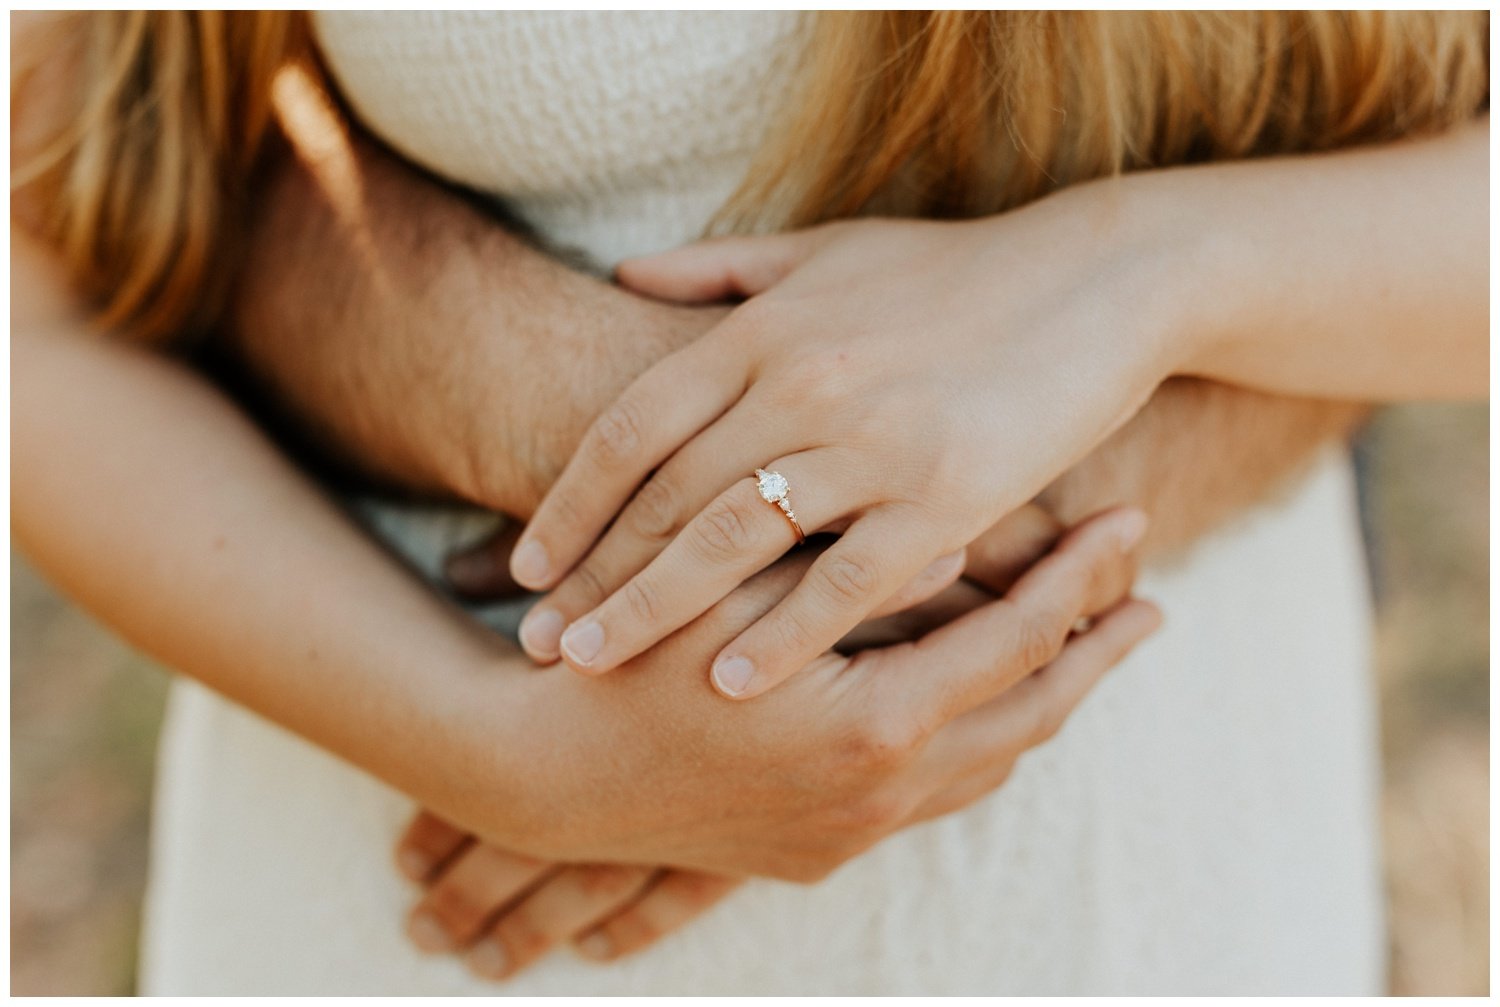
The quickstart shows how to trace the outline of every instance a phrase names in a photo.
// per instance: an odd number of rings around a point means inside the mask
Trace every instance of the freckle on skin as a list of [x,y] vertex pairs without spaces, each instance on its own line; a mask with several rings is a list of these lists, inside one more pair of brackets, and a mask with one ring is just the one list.
[[223,536],[216,536],[213,542],[213,549],[216,551],[222,551],[226,544],[226,538]]

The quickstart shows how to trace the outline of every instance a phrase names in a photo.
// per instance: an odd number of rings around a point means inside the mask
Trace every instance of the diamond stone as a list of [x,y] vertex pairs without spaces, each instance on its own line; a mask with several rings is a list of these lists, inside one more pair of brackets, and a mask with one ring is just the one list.
[[786,498],[789,491],[788,481],[780,474],[773,471],[757,470],[758,482],[758,490],[763,499],[771,503],[778,503]]

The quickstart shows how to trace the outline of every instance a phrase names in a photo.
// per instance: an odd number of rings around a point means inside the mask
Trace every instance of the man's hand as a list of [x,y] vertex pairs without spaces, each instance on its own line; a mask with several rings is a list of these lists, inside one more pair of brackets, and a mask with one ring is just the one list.
[[397,862],[403,873],[423,889],[407,920],[408,936],[422,950],[429,953],[463,953],[470,970],[484,979],[508,979],[561,945],[570,944],[592,960],[606,961],[638,951],[696,918],[738,886],[742,880],[690,870],[618,864],[558,864],[516,854],[479,840],[437,816],[424,812],[415,817],[397,845]]
[[1261,393],[1200,379],[1174,378],[1164,383],[1138,415],[1041,494],[1037,502],[1060,522],[1071,523],[1106,506],[1134,505],[1152,514],[1152,527],[1142,555],[1162,561],[1182,555],[1194,541],[1252,507],[1296,486],[1296,479],[1328,446],[1345,441],[1372,410],[1368,405]]

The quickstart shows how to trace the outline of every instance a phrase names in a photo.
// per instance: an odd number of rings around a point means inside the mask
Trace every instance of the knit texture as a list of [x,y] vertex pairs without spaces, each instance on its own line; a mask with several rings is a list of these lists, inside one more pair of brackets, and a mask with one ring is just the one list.
[[316,19],[318,39],[333,71],[363,121],[409,158],[454,181],[502,196],[552,241],[589,252],[606,266],[625,256],[672,247],[699,236],[708,219],[741,182],[750,158],[788,98],[792,72],[801,56],[804,19],[794,12],[596,12],[550,13],[425,12],[391,13],[325,12]]

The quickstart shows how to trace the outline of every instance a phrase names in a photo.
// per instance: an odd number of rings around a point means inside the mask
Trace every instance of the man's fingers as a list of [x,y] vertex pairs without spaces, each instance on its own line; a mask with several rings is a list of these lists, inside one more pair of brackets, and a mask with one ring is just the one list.
[[552,864],[532,858],[506,852],[488,844],[478,843],[461,852],[433,881],[409,916],[407,933],[421,951],[446,952],[470,944],[493,915],[555,868]]
[[767,236],[731,237],[710,239],[654,255],[623,260],[616,268],[615,277],[621,285],[648,296],[685,303],[703,303],[755,296],[779,282],[811,253],[813,232],[803,231]]
[[1009,513],[968,546],[964,577],[997,595],[1004,594],[1026,571],[1050,551],[1066,531],[1066,527],[1050,514],[1035,504],[1027,504]]
[[448,556],[444,564],[444,575],[456,594],[465,598],[480,600],[498,599],[515,596],[525,592],[509,573],[510,557],[521,530],[520,525],[507,520],[498,530],[480,542],[455,551]]
[[641,866],[600,864],[566,866],[501,915],[465,956],[470,969],[484,978],[505,979],[536,961],[558,945],[572,940],[632,903],[647,888],[656,871]]
[[960,577],[932,597],[901,611],[865,621],[837,643],[835,650],[847,654],[878,647],[885,648],[911,642],[994,600],[993,594]]
[[[965,614],[1009,590],[1016,580],[1054,546],[1065,529],[1056,519],[1036,505],[1027,504],[1009,514],[963,550],[940,558],[878,608],[837,645],[844,651],[909,642]],[[956,584],[948,575],[948,565],[956,560],[961,576]]]
[[961,716],[935,733],[919,757],[919,773],[931,780],[954,780],[920,804],[913,820],[920,821],[952,812],[987,794],[1005,781],[1020,754],[1051,739],[1101,678],[1162,625],[1160,609],[1149,602],[1131,598],[1101,617],[1089,631],[1071,638],[1055,661],[1029,676],[997,698]]
[[695,871],[673,869],[668,871],[636,902],[576,942],[579,952],[596,961],[608,961],[644,948],[669,933],[682,927],[718,902],[741,883],[739,879],[727,878]]
[[[1002,599],[985,606],[922,638],[906,653],[893,654],[891,660],[913,660],[913,686],[933,704],[928,714],[942,723],[1004,692],[1021,678],[1055,659],[1079,619],[1110,608],[1127,593],[1135,571],[1131,552],[1144,535],[1148,520],[1141,511],[1125,507],[1090,519],[1067,534],[1054,551],[1025,574]],[[946,669],[943,675],[931,675],[933,664]]]
[[964,572],[966,560],[965,551],[959,550],[939,557],[873,610],[866,620],[877,620],[924,605],[941,594],[961,578]]
[[396,845],[396,860],[401,873],[413,881],[425,882],[459,852],[473,841],[469,833],[424,810],[419,812],[409,824]]

